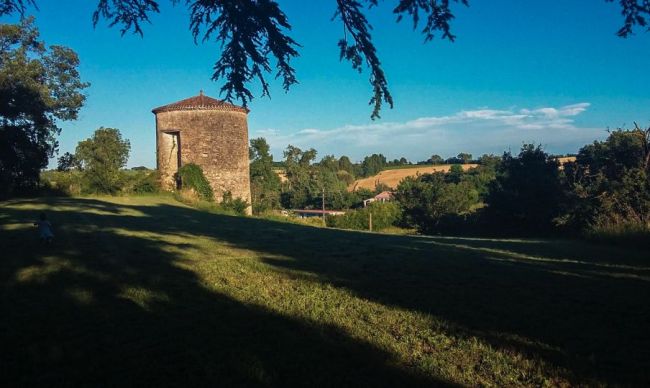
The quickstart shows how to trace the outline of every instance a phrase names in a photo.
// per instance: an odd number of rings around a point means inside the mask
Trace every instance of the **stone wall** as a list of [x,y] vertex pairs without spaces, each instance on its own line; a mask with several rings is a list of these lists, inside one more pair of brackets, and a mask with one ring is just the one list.
[[171,190],[174,184],[172,178],[177,168],[173,160],[173,144],[169,133],[178,132],[181,166],[188,163],[194,163],[200,166],[214,191],[216,200],[220,201],[224,192],[230,191],[234,198],[241,198],[251,204],[249,163],[247,115],[242,112],[222,110],[179,110],[156,113],[157,141],[157,160],[163,186]]

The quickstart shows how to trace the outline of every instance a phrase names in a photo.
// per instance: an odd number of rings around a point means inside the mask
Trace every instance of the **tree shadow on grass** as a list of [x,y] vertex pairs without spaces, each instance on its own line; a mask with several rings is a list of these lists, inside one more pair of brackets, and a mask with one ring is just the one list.
[[[514,242],[500,242],[496,248],[493,242],[413,238],[360,235],[346,247],[331,247],[326,254],[302,252],[279,252],[296,260],[267,259],[268,263],[282,268],[317,273],[324,279],[372,300],[430,314],[456,325],[457,334],[480,337],[496,348],[517,350],[534,357],[539,357],[571,372],[572,376],[565,376],[575,382],[596,381],[624,384],[647,384],[650,380],[650,302],[650,274],[647,257],[645,263],[638,257],[627,257],[600,255],[590,257],[569,242],[565,250],[557,247],[553,241],[538,242],[531,245]],[[335,233],[314,238],[323,242],[340,239]],[[348,261],[351,256],[365,259]]]
[[[154,206],[123,206],[101,216],[103,222],[142,232],[151,230],[170,235],[202,235],[263,254],[266,263],[281,271],[315,274],[321,282],[349,290],[362,298],[425,313],[449,322],[454,335],[479,337],[498,349],[512,349],[540,358],[569,371],[567,378],[575,382],[603,382],[641,385],[649,381],[650,359],[650,321],[648,263],[643,261],[643,252],[589,248],[588,244],[539,240],[497,240],[399,237],[325,229],[254,219],[215,215],[180,206],[161,204]],[[363,376],[373,376],[369,384],[387,385],[404,377],[406,383],[419,384],[422,380],[392,366],[390,356],[369,345],[353,341],[332,327],[323,332],[306,324],[241,304],[202,289],[193,275],[176,267],[169,247],[158,241],[139,238],[132,240],[118,235],[110,237],[120,245],[116,253],[143,250],[159,254],[161,258],[141,263],[141,254],[133,253],[104,269],[109,258],[89,261],[80,249],[74,263],[91,267],[100,274],[110,274],[109,279],[87,285],[92,289],[108,287],[99,306],[111,306],[108,316],[123,321],[117,340],[109,343],[125,342],[134,325],[147,346],[152,346],[152,338],[163,337],[161,352],[154,349],[155,359],[169,353],[181,353],[174,361],[192,359],[188,349],[197,348],[196,357],[224,368],[200,368],[184,360],[180,369],[209,370],[218,376],[241,365],[261,365],[260,380],[234,380],[245,383],[268,380],[274,382],[297,382],[286,377],[297,374],[304,382],[326,381],[329,374],[350,376],[341,384],[367,382]],[[135,287],[151,287],[172,300],[163,298],[151,307],[133,306],[119,297],[124,282]],[[39,291],[43,293],[59,285],[49,306],[61,304],[68,282],[60,279]],[[102,201],[74,199],[72,204],[81,202],[99,211],[104,206]],[[229,334],[210,341],[208,348],[202,347],[212,331]],[[8,272],[13,277],[28,257]],[[159,367],[168,373],[178,373],[178,368]],[[167,320],[173,321],[171,329],[159,328]],[[231,357],[232,351],[243,349],[242,357]],[[180,345],[173,344],[175,332],[180,332]],[[92,321],[104,321],[101,316],[90,315]],[[292,332],[296,330],[302,334],[292,340]],[[131,309],[135,318],[122,312]],[[160,362],[167,367],[175,362]],[[251,376],[250,371],[236,376]],[[89,306],[80,311],[93,311]]]
[[[336,327],[314,325],[240,302],[206,288],[194,273],[184,268],[179,252],[193,247],[187,243],[172,243],[163,239],[125,234],[111,228],[120,225],[127,230],[177,229],[186,233],[201,232],[199,225],[182,231],[182,225],[165,227],[180,215],[189,216],[197,213],[187,208],[121,206],[90,199],[56,199],[49,202],[49,215],[57,227],[56,243],[50,246],[37,244],[33,230],[25,227],[37,214],[29,202],[0,207],[4,217],[0,220],[0,281],[2,285],[0,304],[0,382],[3,386],[136,386],[335,386],[368,385],[387,386],[452,385],[441,380],[421,376],[397,366],[394,356],[369,344],[353,339]],[[154,218],[133,216],[136,211]]]
[[350,290],[363,298],[430,314],[456,325],[459,334],[481,337],[497,348],[511,348],[541,358],[570,371],[578,381],[594,380],[626,384],[643,383],[649,381],[650,357],[650,336],[646,328],[650,321],[648,265],[643,252],[595,246],[578,242],[546,240],[496,240],[429,238],[410,238],[314,228],[253,219],[219,216],[171,206],[163,205],[148,210],[140,209],[155,218],[167,218],[176,222],[164,224],[167,232],[192,233],[207,235],[247,249],[267,253],[266,262],[282,270],[292,270],[316,274],[324,282]]

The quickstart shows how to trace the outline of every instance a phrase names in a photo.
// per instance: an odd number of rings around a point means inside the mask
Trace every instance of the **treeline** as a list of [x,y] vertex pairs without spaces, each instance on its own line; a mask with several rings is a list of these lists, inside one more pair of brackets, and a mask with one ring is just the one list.
[[[365,156],[361,162],[357,163],[353,163],[348,156],[342,156],[337,159],[333,156],[326,157],[339,164],[339,169],[346,171],[354,178],[364,178],[373,176],[386,169],[412,166],[417,165],[431,165],[460,164],[479,163],[481,158],[473,159],[472,154],[466,153],[461,153],[456,156],[450,157],[445,159],[435,153],[428,159],[414,163],[403,157],[398,159],[388,160],[382,153]],[[284,169],[287,165],[285,160],[281,161],[274,161],[273,166],[279,169]]]
[[149,170],[143,167],[137,167],[130,170],[124,169],[128,160],[131,148],[129,140],[123,138],[118,129],[101,127],[95,131],[91,137],[78,143],[74,153],[67,152],[59,157],[56,171],[47,171],[42,173],[40,185],[42,191],[64,195],[97,194],[132,194],[153,193],[159,191],[158,175],[156,171]]
[[[318,161],[316,149],[303,150],[290,144],[285,150],[281,161],[274,161],[267,141],[263,138],[251,139],[250,153],[251,161],[251,187],[254,212],[258,214],[272,209],[321,208],[324,204],[327,209],[348,209],[357,207],[366,199],[384,190],[390,190],[388,186],[380,185],[373,190],[359,189],[352,192],[347,189],[356,179],[373,176],[387,168],[412,165],[405,157],[391,161],[381,154],[374,154],[367,156],[359,163],[353,163],[349,157],[344,155],[338,158],[332,155],[326,155]],[[470,162],[491,165],[496,157],[492,155],[484,155],[477,160],[472,160],[472,155],[463,153],[458,156],[440,161],[459,164]],[[469,176],[481,175],[481,178],[470,178],[486,181],[484,168],[471,172]],[[452,166],[452,179],[456,179],[462,171],[461,166]],[[485,187],[481,186],[476,189],[481,193],[485,191]],[[494,173],[487,173],[490,177]],[[286,178],[281,180],[280,175]]]
[[[584,234],[630,235],[647,233],[650,229],[650,129],[613,130],[605,141],[597,141],[580,149],[574,162],[560,164],[557,157],[548,154],[539,146],[525,144],[517,155],[507,151],[501,156],[485,155],[475,161],[479,166],[465,171],[457,164],[449,171],[404,178],[394,192],[398,214],[393,205],[374,204],[376,213],[389,214],[381,220],[392,219],[391,225],[413,228],[428,234],[519,235]],[[347,157],[326,156],[316,163],[316,151],[312,149],[305,151],[289,145],[284,153],[285,182],[281,182],[273,168],[273,160],[265,140],[261,138],[251,141],[251,179],[254,209],[257,213],[276,208],[321,208],[323,199],[328,209],[348,209],[358,207],[362,200],[388,188],[378,186],[375,191],[361,190],[350,192],[346,189],[358,171]],[[330,217],[329,225],[362,229],[367,227],[367,209],[354,211],[341,218]],[[459,155],[459,159],[472,160],[470,155]]]
[[355,179],[356,167],[347,157],[336,158],[330,155],[326,156],[319,162],[315,162],[317,152],[313,149],[305,150],[289,145],[285,151],[282,166],[282,172],[285,178],[283,182],[277,172],[277,167],[270,152],[270,147],[264,138],[251,139],[250,155],[251,159],[250,168],[252,203],[254,213],[259,214],[270,210],[284,208],[290,209],[301,208],[321,208],[324,200],[326,208],[333,209],[348,208],[359,202],[359,193],[348,192],[347,187]]
[[396,198],[403,212],[402,223],[416,228],[424,233],[489,235],[508,235],[591,234],[612,236],[619,235],[631,236],[647,234],[650,230],[650,150],[649,146],[650,130],[635,129],[612,131],[608,138],[583,147],[577,155],[575,161],[560,165],[557,159],[544,152],[540,146],[524,145],[517,156],[507,152],[488,169],[495,174],[492,179],[476,180],[476,172],[460,173],[460,180],[452,181],[449,174],[437,173],[408,178],[401,182],[396,191]]

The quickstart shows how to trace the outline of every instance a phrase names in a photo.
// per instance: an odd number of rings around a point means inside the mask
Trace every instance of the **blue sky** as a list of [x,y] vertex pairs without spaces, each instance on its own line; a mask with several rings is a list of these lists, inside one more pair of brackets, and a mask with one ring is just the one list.
[[[552,153],[576,152],[581,145],[606,136],[605,129],[632,125],[632,121],[650,125],[650,33],[640,32],[625,40],[614,35],[622,22],[617,5],[600,0],[575,0],[549,1],[473,0],[469,8],[457,6],[454,28],[458,40],[454,43],[437,39],[426,44],[408,21],[397,25],[389,9],[394,0],[384,0],[383,5],[368,12],[375,29],[373,35],[395,102],[395,109],[384,109],[381,120],[371,121],[368,101],[371,91],[367,73],[359,74],[338,60],[337,42],[343,33],[339,22],[331,21],[335,0],[278,0],[293,24],[292,36],[302,45],[301,56],[294,63],[300,83],[286,95],[275,82],[272,87],[272,99],[257,98],[250,104],[249,129],[251,137],[266,136],[277,159],[287,144],[316,148],[321,156],[346,154],[356,160],[378,151],[392,159],[404,156],[416,162],[436,153],[447,157],[462,152],[477,154],[517,150],[523,142],[541,143]],[[188,30],[188,15],[184,7],[172,7],[162,0],[162,14],[154,16],[143,37],[128,35],[120,38],[119,30],[102,24],[93,30],[91,16],[96,1],[82,0],[40,1],[38,11],[33,11],[45,43],[70,46],[80,55],[82,79],[91,83],[86,104],[77,122],[61,124],[60,152],[73,151],[77,142],[90,136],[100,126],[119,128],[133,146],[129,166],[143,165],[155,168],[155,121],[150,109],[194,95],[202,88],[208,95],[219,97],[220,84],[211,81],[212,67],[219,55],[219,46],[213,42],[195,44]]]

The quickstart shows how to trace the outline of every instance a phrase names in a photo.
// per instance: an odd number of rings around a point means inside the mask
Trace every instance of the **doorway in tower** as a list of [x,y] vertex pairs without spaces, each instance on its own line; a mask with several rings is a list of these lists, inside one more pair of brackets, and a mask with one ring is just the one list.
[[177,131],[167,131],[162,133],[161,140],[161,172],[166,185],[175,189],[180,189],[180,180],[177,174],[181,165],[181,150],[180,133]]

